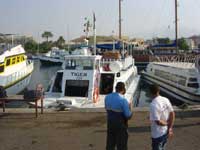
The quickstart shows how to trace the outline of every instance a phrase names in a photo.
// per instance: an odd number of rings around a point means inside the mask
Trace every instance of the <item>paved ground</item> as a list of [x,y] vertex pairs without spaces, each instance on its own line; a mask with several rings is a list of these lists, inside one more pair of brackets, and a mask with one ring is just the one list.
[[[106,114],[103,112],[59,112],[57,113],[46,113],[39,116],[39,118],[34,118],[34,114],[28,113],[16,113],[0,114],[0,150],[105,150],[106,132]],[[173,139],[168,141],[167,150],[200,150],[199,138],[200,140],[200,111],[196,111],[191,113],[180,113],[176,115],[180,118],[176,119],[174,131],[175,131],[175,135]],[[148,112],[144,111],[137,111],[132,118],[129,123],[129,145],[128,143],[129,150],[150,150],[151,145],[150,132],[148,117]]]

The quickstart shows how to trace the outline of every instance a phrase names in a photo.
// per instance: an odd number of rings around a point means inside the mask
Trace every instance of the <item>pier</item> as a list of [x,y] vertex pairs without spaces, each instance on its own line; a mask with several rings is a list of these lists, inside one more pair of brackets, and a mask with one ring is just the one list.
[[[33,113],[34,109],[21,108],[15,109],[8,108],[5,113],[0,113],[0,150],[25,150],[29,149],[40,150],[64,150],[68,149],[77,150],[101,150],[105,149],[106,141],[106,114],[104,109],[95,109],[91,110],[87,109],[76,109],[68,111],[62,111],[56,112],[46,108],[43,115],[39,115],[37,119],[35,117]],[[200,106],[194,106],[183,110],[181,110],[175,107],[176,113],[176,119],[174,127],[174,137],[168,141],[167,149],[174,150],[189,150],[187,149],[195,150],[200,149],[199,141],[200,137]],[[150,125],[148,118],[148,107],[144,108],[135,108],[133,116],[129,123],[129,138],[128,149],[147,150],[151,148]]]

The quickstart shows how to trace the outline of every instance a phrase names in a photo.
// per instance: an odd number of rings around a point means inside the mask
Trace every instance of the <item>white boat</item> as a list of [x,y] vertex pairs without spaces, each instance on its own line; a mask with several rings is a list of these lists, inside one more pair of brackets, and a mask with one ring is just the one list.
[[69,53],[63,49],[60,49],[56,47],[54,47],[50,50],[52,51],[50,51],[44,55],[38,56],[39,59],[42,65],[62,65],[62,64],[64,60],[65,55],[68,55]]
[[[153,83],[157,84],[161,87],[161,91],[169,95],[174,98],[186,103],[191,104],[200,104],[200,58],[196,58],[196,61],[190,62],[189,63],[187,58],[181,59],[183,60],[177,59],[180,61],[168,61],[164,62],[162,61],[156,62],[152,62],[147,66],[146,71],[143,72],[143,76],[145,80],[149,83]],[[194,58],[194,56],[193,56],[189,58]]]
[[134,63],[134,59],[131,57],[127,57],[121,60],[119,53],[115,52],[110,52],[109,56],[110,56],[114,59],[109,59],[108,54],[106,57],[98,55],[91,55],[87,56],[79,55],[69,55],[65,57],[65,62],[62,67],[64,69],[57,71],[57,72],[50,85],[49,91],[45,93],[44,103],[44,107],[48,108],[51,107],[56,107],[60,105],[64,105],[65,107],[86,108],[104,108],[104,99],[106,95],[110,93],[115,91],[115,87],[118,82],[124,82],[126,86],[126,92],[125,96],[129,102],[133,100],[133,98],[136,93],[139,82],[140,77],[137,73],[137,69]]
[[25,55],[25,51],[23,47],[20,45],[17,46],[10,49],[8,49],[1,51],[0,58],[0,86],[2,86],[5,88],[8,95],[11,95],[19,93],[24,90],[29,83],[33,69],[33,63],[31,60],[27,60],[27,56]]
[[39,57],[40,61],[42,64],[43,65],[62,65],[64,61],[65,56],[70,55],[91,55],[91,54],[90,50],[86,47],[84,47],[78,48],[71,52],[73,53],[69,54],[69,52],[63,49],[59,49],[55,47],[53,48],[51,48],[53,49],[44,55],[40,56]]

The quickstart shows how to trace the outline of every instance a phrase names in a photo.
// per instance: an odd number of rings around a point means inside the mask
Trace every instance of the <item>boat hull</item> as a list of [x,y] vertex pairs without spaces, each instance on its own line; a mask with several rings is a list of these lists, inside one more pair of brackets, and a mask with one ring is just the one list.
[[21,80],[10,86],[6,88],[7,95],[11,95],[18,94],[24,90],[28,85],[31,79],[31,73],[29,74]]
[[157,79],[156,77],[152,77],[152,76],[145,73],[143,73],[143,77],[144,81],[145,81],[150,84],[158,84],[160,87],[162,92],[182,102],[189,104],[200,104],[200,95],[198,94],[191,93],[180,88],[180,87],[178,88],[174,86],[170,85],[172,84],[167,84],[161,80]]
[[40,57],[39,59],[42,65],[49,66],[58,65],[62,65],[63,64],[63,60],[51,58],[44,57]]
[[[100,95],[99,97],[99,101],[96,103],[95,103],[91,100],[86,99],[88,98],[72,97],[62,97],[56,96],[54,97],[52,96],[56,94],[49,93],[47,93],[45,94],[44,103],[44,107],[47,108],[56,108],[60,106],[60,107],[73,108],[104,108],[105,106],[104,102],[106,95]],[[140,79],[140,77],[138,74],[133,80],[125,95],[125,98],[130,102],[131,100],[134,106],[137,106],[138,102],[139,94],[138,88]],[[40,108],[40,103],[38,105]]]

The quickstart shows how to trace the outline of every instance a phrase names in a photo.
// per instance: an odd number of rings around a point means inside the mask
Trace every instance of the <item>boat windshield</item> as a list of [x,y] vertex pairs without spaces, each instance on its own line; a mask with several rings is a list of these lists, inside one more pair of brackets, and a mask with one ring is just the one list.
[[65,69],[79,69],[88,70],[92,70],[94,65],[93,61],[92,60],[84,59],[68,59],[70,60],[66,60],[65,67]]

